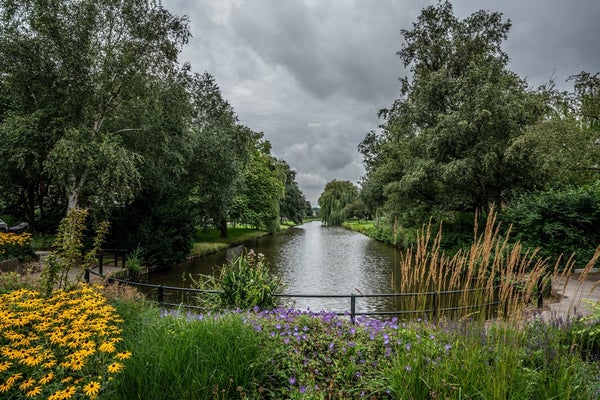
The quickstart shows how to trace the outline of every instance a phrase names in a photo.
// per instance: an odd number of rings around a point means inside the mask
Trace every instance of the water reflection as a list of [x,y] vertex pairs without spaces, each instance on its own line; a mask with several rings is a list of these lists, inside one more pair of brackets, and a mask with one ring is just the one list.
[[[296,294],[371,294],[392,293],[397,290],[394,273],[398,268],[399,255],[395,249],[355,232],[339,227],[325,227],[319,222],[311,222],[288,230],[283,233],[256,240],[246,246],[266,255],[272,266],[273,273],[281,277],[286,286],[285,293]],[[214,272],[215,268],[238,256],[244,248],[240,246],[221,253],[201,257],[185,263],[167,273],[153,274],[149,277],[150,282],[176,286],[190,286],[189,274],[208,274]],[[295,300],[294,306],[301,309],[322,310],[342,312],[350,309],[350,299],[301,298]],[[390,299],[358,298],[356,305],[357,312],[387,311],[392,307]]]

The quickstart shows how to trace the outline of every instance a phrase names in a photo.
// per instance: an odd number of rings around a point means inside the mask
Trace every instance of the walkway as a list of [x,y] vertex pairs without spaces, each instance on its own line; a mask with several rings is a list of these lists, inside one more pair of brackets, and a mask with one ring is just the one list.
[[559,317],[565,319],[589,315],[591,312],[589,302],[596,303],[600,301],[600,273],[589,274],[584,279],[578,274],[574,274],[568,279],[565,277],[558,277],[553,279],[552,286],[552,291],[555,296],[556,301],[551,301],[545,302],[541,315],[541,319],[548,320]]

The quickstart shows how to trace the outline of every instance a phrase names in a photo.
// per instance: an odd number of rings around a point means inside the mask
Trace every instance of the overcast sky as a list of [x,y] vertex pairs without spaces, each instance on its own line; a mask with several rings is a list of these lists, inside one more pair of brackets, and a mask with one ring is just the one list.
[[[190,62],[195,73],[208,72],[214,76],[225,98],[233,106],[241,123],[263,134],[271,142],[273,155],[286,160],[297,173],[296,179],[308,200],[315,206],[325,184],[334,179],[358,182],[364,171],[361,154],[356,149],[367,132],[378,127],[377,111],[388,106],[399,96],[398,78],[407,75],[396,53],[404,43],[399,30],[411,28],[422,8],[438,1],[403,0],[163,0],[163,6],[176,15],[187,15],[191,22],[192,37],[179,59]],[[504,49],[511,59],[510,68],[535,88],[553,78],[561,89],[572,90],[572,84],[564,82],[568,77],[581,71],[600,72],[600,0],[457,0],[452,2],[456,16],[463,18],[480,9],[502,12],[513,23]]]

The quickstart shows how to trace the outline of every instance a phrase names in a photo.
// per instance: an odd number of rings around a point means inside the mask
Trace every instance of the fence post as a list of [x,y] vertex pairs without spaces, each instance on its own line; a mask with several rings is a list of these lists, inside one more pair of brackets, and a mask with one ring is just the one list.
[[157,297],[158,303],[163,303],[164,297],[164,287],[163,285],[159,285],[157,291]]
[[538,293],[537,294],[537,306],[538,308],[542,308],[543,306],[543,276],[539,276],[541,277],[538,277],[537,288]]
[[88,268],[86,268],[84,274],[84,281],[89,284],[90,282],[90,273]]
[[433,314],[432,316],[434,323],[437,322],[437,318],[438,298],[438,292],[434,292],[433,295]]
[[352,292],[350,296],[351,300],[351,310],[350,315],[351,313],[351,321],[354,325],[355,322],[356,306],[356,295],[353,293]]
[[99,274],[102,275],[103,275],[103,251],[104,250],[100,249],[99,254]]

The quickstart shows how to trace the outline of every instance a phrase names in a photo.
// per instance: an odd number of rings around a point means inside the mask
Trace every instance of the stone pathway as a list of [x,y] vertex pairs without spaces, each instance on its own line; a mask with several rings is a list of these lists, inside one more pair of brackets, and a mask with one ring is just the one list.
[[544,306],[541,312],[533,312],[544,320],[548,320],[559,317],[565,319],[589,315],[591,312],[588,302],[596,303],[600,301],[600,274],[595,273],[582,277],[578,274],[573,274],[570,278],[564,277],[558,277],[553,279],[552,286],[552,290],[555,300],[545,301]]

